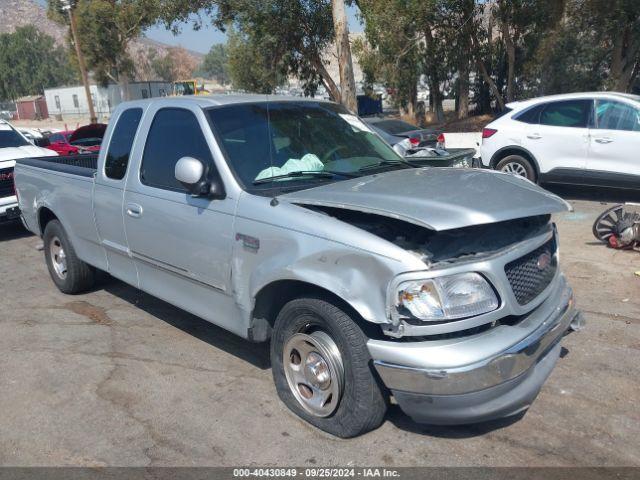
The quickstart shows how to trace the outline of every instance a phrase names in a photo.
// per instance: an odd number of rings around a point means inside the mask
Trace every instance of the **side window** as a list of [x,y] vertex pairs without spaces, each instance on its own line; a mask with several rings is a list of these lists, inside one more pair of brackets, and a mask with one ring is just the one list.
[[105,174],[108,178],[116,180],[122,180],[125,176],[133,143],[143,112],[141,108],[132,108],[123,112],[118,119],[108,147],[108,151],[105,160]]
[[597,129],[621,130],[626,131],[640,131],[640,110],[629,105],[614,101],[608,100],[597,100],[595,114],[596,120],[595,125]]
[[513,118],[515,120],[530,124],[538,124],[540,119],[540,114],[545,105],[546,104],[539,104],[541,105],[534,106],[527,109],[520,113],[516,114]]
[[568,101],[563,101],[548,103],[542,112],[540,118],[540,124],[552,126],[584,128],[587,126],[589,118],[591,112],[592,100],[572,100]]
[[60,134],[54,134],[50,136],[50,142],[53,143],[58,143],[63,141],[63,136]]
[[186,156],[196,158],[209,165],[213,165],[213,159],[209,148],[197,119],[191,111],[177,108],[167,108],[159,110],[156,114],[149,131],[142,160],[140,176],[142,183],[149,186],[176,191],[184,192],[185,190],[175,178],[175,166],[179,159]]

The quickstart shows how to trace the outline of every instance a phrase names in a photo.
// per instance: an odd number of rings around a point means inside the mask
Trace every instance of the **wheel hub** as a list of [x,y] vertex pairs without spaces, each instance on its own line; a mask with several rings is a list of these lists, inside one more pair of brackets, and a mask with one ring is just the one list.
[[502,167],[501,171],[504,172],[513,174],[527,178],[527,172],[524,166],[519,163],[513,162],[509,162]]
[[295,334],[286,342],[283,354],[284,371],[291,392],[302,407],[308,412],[319,417],[325,417],[331,415],[337,407],[343,390],[344,376],[344,369],[341,354],[333,339],[326,333],[321,331],[317,331],[310,334],[300,333]]
[[64,280],[67,275],[67,258],[63,247],[58,237],[53,237],[50,242],[50,255],[53,268],[56,274],[60,279]]

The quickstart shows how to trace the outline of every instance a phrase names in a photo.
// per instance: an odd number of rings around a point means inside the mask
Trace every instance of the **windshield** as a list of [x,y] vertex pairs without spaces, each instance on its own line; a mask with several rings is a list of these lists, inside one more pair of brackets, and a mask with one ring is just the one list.
[[342,106],[321,102],[267,102],[261,103],[241,104],[212,108],[207,111],[216,135],[226,154],[227,160],[241,182],[246,186],[257,184],[274,184],[344,180],[353,176],[369,174],[372,170],[394,168],[407,166],[398,155],[357,117],[348,113]]
[[26,140],[17,132],[10,128],[0,130],[0,148],[21,147],[30,145],[30,143]]

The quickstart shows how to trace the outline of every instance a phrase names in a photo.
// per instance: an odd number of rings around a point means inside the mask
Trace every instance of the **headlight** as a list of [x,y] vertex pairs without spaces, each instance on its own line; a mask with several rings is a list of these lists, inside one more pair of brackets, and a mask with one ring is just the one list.
[[480,315],[497,309],[499,305],[497,297],[489,283],[480,275],[476,273],[465,273],[425,280],[406,282],[398,286],[396,308],[399,314],[408,313],[415,318],[426,321],[445,321]]

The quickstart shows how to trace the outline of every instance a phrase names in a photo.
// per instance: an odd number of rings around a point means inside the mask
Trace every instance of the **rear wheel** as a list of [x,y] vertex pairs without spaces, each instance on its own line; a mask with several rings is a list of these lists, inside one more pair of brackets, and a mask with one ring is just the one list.
[[95,269],[78,258],[72,245],[64,229],[58,220],[53,220],[46,224],[43,238],[45,258],[50,275],[53,281],[61,292],[68,294],[75,294],[84,292],[93,286],[95,279]]
[[524,177],[533,182],[537,181],[536,173],[534,168],[530,161],[521,155],[508,155],[497,163],[495,169],[502,172],[509,173]]
[[367,337],[353,319],[338,306],[318,298],[304,298],[291,301],[284,306],[277,318],[271,342],[271,358],[274,381],[280,398],[294,413],[313,425],[331,434],[344,438],[360,435],[376,428],[382,423],[387,405],[387,398],[374,372],[366,345]]

